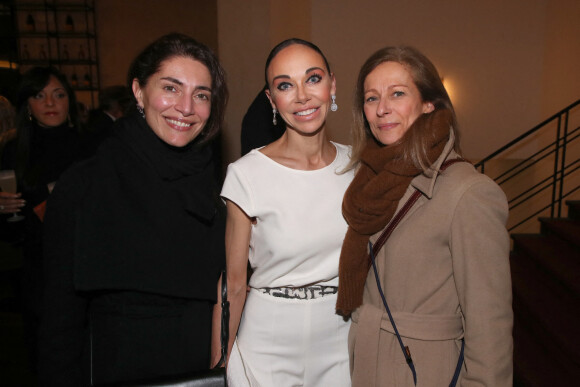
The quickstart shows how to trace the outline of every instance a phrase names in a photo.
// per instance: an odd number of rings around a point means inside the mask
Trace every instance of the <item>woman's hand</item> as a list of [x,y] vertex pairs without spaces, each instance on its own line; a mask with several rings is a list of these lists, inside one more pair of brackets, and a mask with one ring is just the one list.
[[[248,261],[252,219],[245,214],[235,203],[227,200],[227,215],[225,240],[226,250],[227,283],[228,299],[230,305],[229,338],[226,363],[228,361],[238,329],[248,289],[247,278],[247,267]],[[214,308],[213,319],[212,346],[212,365],[218,361],[221,349],[220,343],[221,321],[221,281],[218,284],[218,302]]]
[[21,208],[25,206],[26,202],[24,199],[21,199],[21,193],[16,193],[0,192],[0,214],[10,214],[20,212]]

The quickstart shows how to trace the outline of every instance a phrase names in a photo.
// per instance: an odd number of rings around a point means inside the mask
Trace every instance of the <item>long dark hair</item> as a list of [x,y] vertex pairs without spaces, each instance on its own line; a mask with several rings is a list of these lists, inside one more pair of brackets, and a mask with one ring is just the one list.
[[222,127],[229,94],[227,89],[225,72],[214,53],[205,45],[186,35],[174,33],[163,36],[149,45],[135,58],[128,71],[127,84],[130,89],[135,78],[141,87],[145,86],[152,75],[159,71],[163,62],[174,57],[186,57],[200,62],[206,66],[210,73],[212,79],[211,102],[211,114],[203,130],[196,140],[200,144],[208,141],[215,136]]
[[68,82],[66,76],[53,67],[34,67],[23,74],[17,93],[16,100],[17,116],[16,114],[17,144],[15,170],[18,182],[25,186],[30,185],[34,185],[35,178],[33,173],[29,173],[30,156],[32,145],[40,129],[35,118],[31,115],[28,100],[30,97],[34,96],[44,89],[49,82],[51,76],[55,77],[62,85],[68,96],[69,103],[68,114],[68,125],[79,130],[79,117],[76,97],[74,91]]

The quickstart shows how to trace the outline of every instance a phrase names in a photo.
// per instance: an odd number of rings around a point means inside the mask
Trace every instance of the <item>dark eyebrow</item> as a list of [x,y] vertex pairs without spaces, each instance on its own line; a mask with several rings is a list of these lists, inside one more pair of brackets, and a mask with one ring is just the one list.
[[[313,67],[308,69],[305,72],[305,74],[307,74],[313,71],[318,70],[322,71],[324,74],[325,72],[322,68],[318,67]],[[278,79],[290,79],[290,76],[286,75],[279,75],[275,77],[274,76],[273,81],[274,81]]]
[[278,79],[289,79],[291,78],[287,75],[281,75],[274,77],[273,80],[274,81]]
[[172,77],[163,77],[160,79],[165,80],[166,80],[181,86],[183,83],[177,79]]
[[323,72],[324,74],[325,72],[322,68],[318,67],[313,67],[308,69],[307,68],[306,73],[308,73],[315,70],[319,70]]
[[[184,85],[182,84],[184,83],[175,78],[171,77],[163,77],[160,79],[165,80],[174,83],[180,86]],[[211,88],[206,86],[198,86],[194,89],[197,90],[203,90],[211,92]]]

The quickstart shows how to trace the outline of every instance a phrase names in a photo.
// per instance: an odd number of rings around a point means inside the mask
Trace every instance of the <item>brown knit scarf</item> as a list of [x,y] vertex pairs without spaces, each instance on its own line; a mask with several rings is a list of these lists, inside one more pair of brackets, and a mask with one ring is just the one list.
[[406,161],[402,156],[403,144],[411,131],[430,137],[427,146],[427,155],[431,165],[440,156],[449,138],[452,116],[450,110],[444,109],[420,115],[398,145],[382,146],[370,139],[363,150],[361,157],[359,170],[346,192],[343,201],[343,214],[349,225],[342,248],[339,265],[339,289],[336,309],[339,314],[347,316],[362,303],[363,289],[370,265],[367,248],[370,236],[382,230],[392,218],[400,200],[413,178],[420,174],[422,170],[413,165],[412,161]]

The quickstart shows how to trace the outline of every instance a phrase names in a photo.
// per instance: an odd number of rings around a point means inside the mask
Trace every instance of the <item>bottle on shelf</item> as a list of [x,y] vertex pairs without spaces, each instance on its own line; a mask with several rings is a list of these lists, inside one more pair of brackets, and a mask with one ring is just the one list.
[[70,32],[74,31],[74,21],[71,15],[69,14],[67,14],[65,21],[65,31]]
[[30,52],[28,50],[27,44],[24,44],[23,46],[22,55],[22,59],[25,60],[30,60]]
[[84,60],[86,59],[86,55],[84,49],[84,47],[81,43],[78,54],[78,59],[80,60]]
[[67,44],[65,44],[63,45],[62,56],[62,60],[66,61],[70,60],[70,55],[68,49]]
[[70,82],[72,87],[75,88],[77,88],[79,84],[78,82],[78,78],[76,74],[76,72],[73,68],[73,72],[70,78]]
[[48,56],[45,50],[44,45],[41,44],[40,46],[39,57],[40,60],[47,60],[48,58]]
[[83,78],[83,87],[88,88],[92,87],[91,86],[91,78],[89,72],[89,68],[87,68]]
[[26,31],[30,32],[34,32],[36,30],[34,18],[33,18],[32,14],[28,14],[26,20]]

